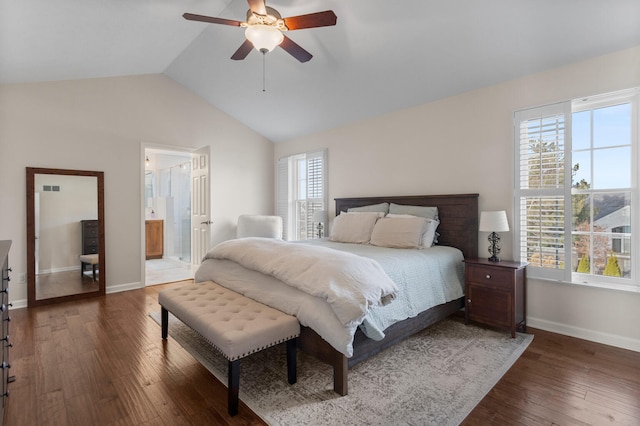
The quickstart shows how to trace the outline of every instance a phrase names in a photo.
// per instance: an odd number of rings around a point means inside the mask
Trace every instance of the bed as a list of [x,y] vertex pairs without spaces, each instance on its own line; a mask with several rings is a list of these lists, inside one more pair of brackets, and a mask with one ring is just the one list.
[[[381,341],[370,338],[357,326],[345,327],[351,332],[348,352],[335,342],[333,331],[337,332],[338,340],[345,340],[341,323],[316,319],[315,323],[309,321],[309,316],[316,316],[308,307],[308,299],[315,299],[307,294],[302,295],[284,284],[285,278],[269,276],[255,270],[246,270],[246,266],[239,265],[228,259],[211,259],[209,253],[196,273],[196,282],[211,280],[261,302],[292,314],[292,308],[302,324],[299,345],[301,349],[333,367],[334,379],[334,390],[342,396],[348,393],[348,369],[390,346],[461,309],[464,303],[461,290],[451,301],[451,295],[441,303],[385,328]],[[432,251],[455,251],[459,257],[455,264],[461,264],[463,258],[477,257],[478,203],[478,194],[455,194],[455,195],[340,198],[335,200],[337,215],[350,209],[382,203],[411,206],[437,206],[439,219],[437,246]],[[283,303],[282,298],[286,291],[293,294],[292,302]],[[312,250],[327,250],[332,253],[340,250],[313,246]],[[413,250],[412,256],[421,255],[428,250]],[[320,305],[318,312],[326,308]],[[296,309],[291,304],[300,304]],[[360,249],[370,249],[361,245]],[[271,252],[263,251],[267,256]],[[228,245],[237,243],[229,241]],[[329,252],[318,252],[325,255]]]

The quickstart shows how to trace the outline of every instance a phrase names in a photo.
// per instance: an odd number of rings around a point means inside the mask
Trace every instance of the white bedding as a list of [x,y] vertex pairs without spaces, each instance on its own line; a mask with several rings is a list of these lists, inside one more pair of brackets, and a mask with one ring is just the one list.
[[[371,260],[380,265],[400,288],[398,300],[383,306],[368,308],[361,326],[368,336],[377,339],[384,338],[383,330],[391,323],[413,316],[426,309],[462,296],[462,255],[458,250],[447,247],[435,247],[423,250],[392,249],[359,244],[346,244],[314,240],[313,245],[325,245],[329,247],[314,247],[311,251],[320,250],[325,255],[327,250],[352,251],[368,258],[369,266]],[[279,278],[251,269],[231,260],[219,258],[227,255],[215,254],[206,256],[195,275],[196,282],[210,280],[260,302],[297,317],[302,325],[310,327],[337,350],[350,358],[353,353],[352,341],[360,320],[340,320],[323,290],[312,289],[308,292],[289,285]],[[295,251],[303,251],[302,247],[310,244],[288,243],[280,242]],[[297,261],[296,268],[305,271],[306,265],[317,263]],[[260,256],[268,259],[272,255],[268,250]],[[436,286],[427,283],[433,279],[439,282]],[[241,258],[243,253],[236,253],[235,257]],[[425,267],[424,262],[432,266]],[[410,257],[410,264],[405,262]]]
[[464,293],[464,278],[463,253],[456,248],[444,246],[434,246],[424,249],[398,249],[359,244],[343,244],[322,240],[311,240],[314,245],[318,244],[337,250],[346,250],[355,254],[376,260],[400,289],[398,296],[393,303],[372,308],[360,326],[366,336],[378,341],[385,337],[384,330],[389,326],[404,319],[411,318],[430,308],[462,297]]
[[329,304],[341,323],[346,326],[359,325],[372,307],[390,303],[397,295],[398,287],[388,276],[377,261],[347,252],[314,245],[292,244],[281,240],[268,238],[241,238],[220,243],[206,254],[205,259],[217,259],[230,260],[248,269],[272,276],[292,287],[324,300]]

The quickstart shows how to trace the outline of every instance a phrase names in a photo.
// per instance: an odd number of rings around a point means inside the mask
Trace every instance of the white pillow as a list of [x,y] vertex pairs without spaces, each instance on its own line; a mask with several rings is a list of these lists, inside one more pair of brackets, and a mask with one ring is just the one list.
[[432,246],[436,241],[436,231],[438,226],[440,222],[435,219],[427,219],[428,224],[423,235],[422,244],[422,248],[428,248]]
[[360,211],[359,211],[349,211],[346,213],[341,213],[344,214],[354,215],[361,214],[370,215],[374,215],[379,218],[385,217],[385,213],[383,212]]
[[384,213],[372,212],[351,212],[338,215],[333,222],[329,239],[330,241],[348,243],[368,244],[370,240],[372,231],[377,220],[384,215]]
[[356,207],[350,208],[346,211],[348,212],[381,212],[385,214],[389,213],[389,203],[385,202],[384,203],[380,203],[378,204],[359,207]]
[[389,217],[382,218],[377,221],[372,232],[370,243],[372,245],[395,248],[422,248],[423,235],[427,226],[427,218],[412,216],[407,218]]
[[[421,244],[421,248],[427,248],[431,247],[434,243],[436,238],[436,231],[438,226],[440,222],[435,219],[431,219],[427,218],[427,225],[424,230],[422,237]],[[416,218],[417,216],[406,214],[393,214],[391,213],[386,216],[388,218],[400,218],[398,219]]]
[[419,206],[406,205],[402,205],[391,203],[389,207],[389,213],[396,214],[404,214],[416,216],[439,220],[437,207]]

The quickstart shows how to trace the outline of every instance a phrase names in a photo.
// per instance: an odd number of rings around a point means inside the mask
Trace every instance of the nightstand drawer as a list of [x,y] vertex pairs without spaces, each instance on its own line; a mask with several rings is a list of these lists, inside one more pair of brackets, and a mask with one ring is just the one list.
[[507,269],[467,264],[468,271],[468,279],[473,282],[500,287],[506,286],[510,287],[513,279],[513,271]]

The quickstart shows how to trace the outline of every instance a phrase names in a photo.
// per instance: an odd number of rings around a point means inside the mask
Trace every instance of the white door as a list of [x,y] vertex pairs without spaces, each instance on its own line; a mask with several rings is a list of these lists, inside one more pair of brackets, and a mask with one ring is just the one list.
[[192,183],[192,211],[191,222],[192,236],[191,241],[192,247],[191,254],[192,264],[197,265],[201,263],[202,259],[210,247],[210,227],[211,223],[210,216],[210,183],[209,146],[198,149],[192,153],[192,171],[191,175]]

